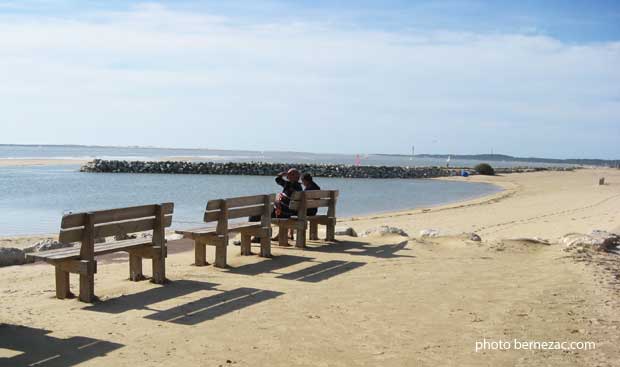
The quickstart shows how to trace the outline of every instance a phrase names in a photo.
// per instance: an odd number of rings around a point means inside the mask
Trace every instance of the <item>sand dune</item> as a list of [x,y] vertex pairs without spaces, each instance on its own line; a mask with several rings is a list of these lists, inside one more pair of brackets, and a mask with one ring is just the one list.
[[[383,224],[402,228],[409,236],[338,237],[338,243],[311,242],[306,250],[273,246],[274,259],[240,256],[238,247],[229,246],[229,269],[192,266],[191,243],[185,240],[171,242],[167,272],[171,282],[163,287],[146,282],[128,282],[127,258],[118,254],[102,258],[96,278],[96,293],[102,300],[94,305],[54,299],[53,267],[43,264],[0,268],[0,287],[2,307],[0,334],[0,365],[24,365],[55,356],[42,365],[135,366],[442,366],[614,366],[620,358],[619,268],[617,255],[576,256],[562,251],[556,239],[569,232],[588,232],[593,229],[618,230],[620,226],[620,170],[581,170],[576,172],[516,174],[499,177],[472,177],[472,181],[489,181],[503,186],[507,190],[492,197],[442,207],[343,220],[341,226],[353,226],[358,233]],[[475,351],[476,342],[484,340],[594,341],[596,351]],[[420,229],[437,229],[442,236],[435,238],[419,238]],[[469,241],[463,232],[477,232],[483,242]],[[536,237],[548,240],[550,245],[520,240]],[[608,186],[595,185],[600,175],[606,176]],[[145,274],[151,273],[145,261]]]

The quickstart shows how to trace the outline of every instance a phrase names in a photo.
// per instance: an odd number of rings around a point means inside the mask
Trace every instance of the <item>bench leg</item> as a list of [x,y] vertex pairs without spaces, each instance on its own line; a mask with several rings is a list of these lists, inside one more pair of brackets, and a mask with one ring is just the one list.
[[195,250],[195,266],[205,266],[209,264],[206,260],[206,243],[205,241],[196,239],[194,242]]
[[265,230],[263,235],[261,236],[260,241],[260,256],[263,257],[271,257],[271,228],[270,228],[266,230]]
[[243,233],[241,235],[241,255],[244,256],[248,255],[252,255],[251,250],[251,235]]
[[219,241],[216,245],[216,250],[214,266],[217,267],[222,268],[226,268],[227,266],[227,253],[228,237],[225,237],[225,239]]
[[63,271],[57,266],[55,266],[55,271],[56,293],[56,297],[59,299],[63,299],[72,297],[70,290],[69,276],[69,272]]
[[79,276],[79,283],[80,288],[79,295],[79,300],[83,302],[89,303],[93,302],[95,298],[94,289],[94,277],[96,266],[96,261],[93,260],[89,261],[86,260],[81,263],[85,263],[85,267],[82,271]]
[[318,234],[318,222],[314,221],[311,221],[310,224],[309,229],[310,227],[309,239],[314,241],[319,239]]
[[335,241],[335,223],[331,222],[333,223],[328,223],[326,226],[326,240],[329,241]]
[[280,226],[279,229],[278,238],[278,242],[280,246],[289,246],[288,241],[288,228]]
[[301,225],[303,226],[297,228],[297,233],[296,242],[295,246],[298,248],[304,248],[306,244],[306,230],[305,225]]
[[83,302],[90,303],[94,300],[94,274],[79,274],[80,282],[79,300]]
[[158,284],[164,284],[166,280],[165,267],[165,259],[158,250],[157,247],[153,247],[154,253],[152,260],[153,275],[152,282]]
[[140,281],[145,279],[142,269],[142,257],[139,256],[131,253],[130,252],[129,257],[130,280],[135,281]]

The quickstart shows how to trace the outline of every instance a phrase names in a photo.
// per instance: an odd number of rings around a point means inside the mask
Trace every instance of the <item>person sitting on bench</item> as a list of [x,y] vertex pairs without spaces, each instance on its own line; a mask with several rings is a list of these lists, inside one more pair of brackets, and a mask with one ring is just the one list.
[[[318,184],[315,183],[310,173],[305,173],[302,177],[302,183],[304,187],[304,191],[320,190],[321,189]],[[318,213],[318,208],[311,208],[307,209],[307,216],[314,216]]]
[[[297,169],[292,168],[287,171],[279,173],[276,177],[275,180],[277,184],[283,187],[282,192],[277,195],[276,198],[271,216],[273,218],[290,218],[291,216],[298,215],[296,211],[290,209],[289,207],[291,198],[294,192],[299,191],[304,191],[300,183],[299,184],[300,173]],[[256,237],[251,239],[254,244],[260,242],[260,238]],[[254,216],[249,219],[251,221],[259,221],[259,217]],[[293,238],[293,231],[292,228],[289,232],[289,237]],[[273,240],[277,240],[277,235]]]
[[[299,182],[300,176],[299,170],[292,168],[285,172],[280,173],[275,179],[277,184],[283,187],[282,192],[277,196],[274,211],[274,218],[288,218],[297,214],[297,212],[289,208],[291,198],[294,192],[304,190]],[[286,177],[286,180],[283,178]]]

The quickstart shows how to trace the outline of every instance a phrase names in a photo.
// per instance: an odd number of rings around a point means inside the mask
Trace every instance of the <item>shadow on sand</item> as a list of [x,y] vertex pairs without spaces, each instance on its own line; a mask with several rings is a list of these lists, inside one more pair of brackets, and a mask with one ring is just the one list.
[[106,341],[76,336],[66,339],[57,338],[47,335],[52,331],[15,325],[0,324],[0,348],[15,351],[15,355],[7,358],[0,357],[0,366],[4,367],[29,366],[40,366],[44,367],[61,366],[73,366],[89,360],[96,357],[103,356],[110,352],[123,347],[123,345]]
[[[367,264],[363,262],[354,262],[339,260],[333,260],[322,262],[310,257],[291,255],[280,255],[274,257],[270,260],[266,260],[233,268],[228,268],[227,272],[244,275],[254,276],[260,274],[274,274],[281,279],[294,280],[308,282],[319,282],[352,270]],[[309,262],[309,266],[297,271],[287,273],[281,270],[287,267],[300,264]]]
[[223,315],[275,298],[283,294],[282,292],[243,287],[232,290],[226,291],[166,310],[157,312],[146,317],[147,319],[170,322],[186,325],[193,325],[216,318]]
[[402,257],[415,258],[415,256],[398,254],[401,251],[409,251],[411,250],[406,248],[409,241],[405,240],[396,244],[374,245],[365,242],[351,241],[335,242],[327,244],[321,243],[315,243],[308,240],[308,245],[305,250],[311,252],[334,253],[338,253],[347,254],[355,256],[367,256],[379,258],[398,258]]
[[[283,292],[244,287],[231,290],[218,290],[218,284],[189,280],[177,280],[164,286],[133,294],[121,296],[84,308],[86,310],[116,314],[132,310],[148,310],[153,312],[144,318],[152,320],[169,322],[186,325],[193,325],[281,296]],[[312,257],[292,255],[280,255],[272,258],[234,268],[229,267],[226,272],[251,276],[262,274],[273,274],[280,279],[316,283],[356,269],[365,265],[365,262],[338,260],[319,261]],[[355,256],[370,256],[379,258],[414,257],[410,255],[401,255],[396,252],[406,250],[407,240],[396,244],[372,245],[363,242],[347,241],[317,246],[311,242],[304,252],[340,253]],[[202,290],[218,292],[217,294],[179,305],[167,310],[156,310],[151,305],[164,301],[184,296]],[[309,265],[302,269],[288,272],[281,269],[306,263]]]
[[251,276],[268,273],[277,274],[281,274],[278,270],[291,266],[307,262],[313,262],[315,258],[293,255],[277,255],[279,256],[274,256],[270,259],[261,259],[261,261],[236,267],[227,267],[226,272]]
[[291,280],[316,283],[333,277],[358,268],[366,264],[363,262],[353,262],[337,260],[329,260],[331,261],[321,262],[309,267],[289,273],[279,275],[277,278]]
[[187,295],[202,290],[213,290],[219,284],[189,280],[179,280],[169,282],[164,286],[153,288],[142,292],[131,294],[109,299],[84,308],[84,310],[117,314],[132,310],[138,310],[142,309],[156,311],[148,306],[167,300]]
[[[212,319],[279,296],[284,293],[280,292],[244,287],[231,290],[217,290],[218,284],[188,280],[179,280],[171,282],[165,286],[150,289],[146,291],[107,300],[84,308],[84,310],[116,314],[132,310],[148,310],[154,312],[144,318],[153,320],[171,322],[186,325],[192,325]],[[220,293],[193,301],[165,310],[158,310],[148,306],[164,301],[187,295],[202,290],[216,291]]]

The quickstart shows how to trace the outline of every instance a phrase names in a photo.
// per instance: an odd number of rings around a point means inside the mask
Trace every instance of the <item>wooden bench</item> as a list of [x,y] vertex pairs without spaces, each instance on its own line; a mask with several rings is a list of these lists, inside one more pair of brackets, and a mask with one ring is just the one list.
[[[214,266],[222,268],[227,267],[227,249],[230,233],[241,233],[241,255],[251,255],[251,236],[260,237],[260,257],[271,257],[271,231],[270,218],[276,194],[262,195],[239,197],[225,199],[211,200],[207,204],[204,216],[204,223],[218,222],[216,226],[209,226],[200,228],[175,231],[187,238],[194,239],[195,257],[195,266],[204,266],[208,264],[206,260],[206,245],[216,246]],[[260,216],[260,222],[229,223],[229,220],[252,216]]]
[[[272,219],[272,223],[280,228],[278,238],[280,246],[288,246],[288,240],[287,233],[289,228],[296,229],[296,242],[295,246],[301,248],[305,247],[306,241],[306,228],[310,228],[309,234],[310,240],[318,240],[318,224],[326,225],[326,241],[334,241],[335,237],[336,215],[336,205],[339,193],[339,190],[312,190],[314,191],[295,192],[291,199],[290,208],[298,212],[298,215],[290,218],[276,218]],[[307,209],[327,207],[327,213],[323,215],[307,216]]]
[[[160,284],[165,283],[165,259],[166,255],[165,236],[165,228],[172,224],[173,203],[158,204],[89,212],[69,214],[62,217],[59,242],[66,243],[80,242],[81,246],[39,252],[28,254],[29,258],[44,260],[56,267],[56,298],[63,299],[72,296],[69,285],[69,273],[79,274],[79,300],[85,302],[91,302],[95,299],[94,290],[94,275],[97,271],[96,256],[117,252],[129,252],[129,270],[131,280],[136,281],[145,279],[142,273],[142,258],[151,258],[153,266],[153,282]],[[95,244],[95,239],[110,236],[122,236],[130,233],[152,231],[152,238],[138,238]]]

